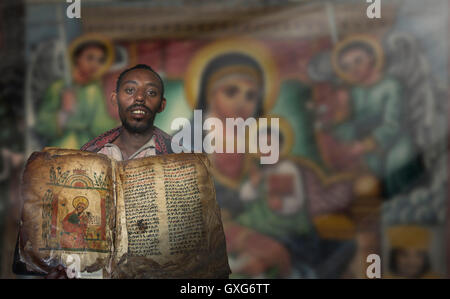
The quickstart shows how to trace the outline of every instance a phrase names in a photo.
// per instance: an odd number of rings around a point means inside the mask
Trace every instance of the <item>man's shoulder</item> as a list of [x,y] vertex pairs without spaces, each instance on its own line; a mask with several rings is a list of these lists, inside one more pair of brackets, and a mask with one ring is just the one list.
[[154,129],[154,136],[156,137],[155,144],[156,154],[169,154],[173,153],[172,146],[172,136],[155,126]]
[[119,136],[122,129],[122,125],[118,127],[114,128],[105,132],[91,140],[85,144],[79,150],[93,152],[98,152],[105,144],[110,143],[116,139]]
[[[104,133],[100,135],[83,145],[80,149],[81,151],[97,152],[101,150],[107,143],[112,143],[120,134],[123,128],[121,125]],[[172,148],[172,136],[155,126],[154,128],[155,142],[156,154],[168,154],[173,153]]]
[[164,139],[169,140],[173,139],[171,138],[173,137],[164,131],[155,126],[154,129],[154,134],[156,134],[162,137]]

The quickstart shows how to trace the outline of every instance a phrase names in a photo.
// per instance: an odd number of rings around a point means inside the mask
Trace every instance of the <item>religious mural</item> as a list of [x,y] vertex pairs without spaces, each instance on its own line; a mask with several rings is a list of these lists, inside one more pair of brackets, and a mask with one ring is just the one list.
[[[259,164],[259,153],[210,153],[217,199],[221,209],[233,278],[365,278],[367,254],[381,254],[386,277],[447,277],[447,242],[442,241],[445,235],[447,201],[446,118],[447,100],[446,79],[435,66],[446,63],[446,57],[434,57],[423,48],[427,42],[443,48],[447,38],[436,32],[425,39],[423,32],[406,31],[408,9],[394,2],[385,5],[386,16],[383,22],[376,22],[349,11],[349,4],[279,6],[280,12],[271,14],[255,8],[235,17],[214,22],[201,17],[195,22],[138,21],[119,16],[116,21],[106,18],[122,9],[139,14],[150,10],[143,3],[139,13],[135,6],[97,8],[97,18],[93,18],[93,8],[85,7],[81,25],[71,32],[64,44],[55,32],[53,39],[43,40],[31,37],[32,52],[36,60],[31,76],[40,83],[32,87],[32,120],[30,144],[36,148],[47,146],[77,148],[100,133],[119,125],[119,118],[110,101],[110,95],[115,89],[117,75],[126,68],[142,62],[151,66],[163,77],[167,105],[165,111],[157,116],[155,125],[174,135],[171,123],[177,116],[193,120],[193,109],[201,109],[203,118],[279,118],[279,128],[280,139],[280,159],[274,166]],[[105,207],[94,207],[92,196],[102,198],[101,189],[67,199],[64,211],[54,210],[52,204],[55,196],[50,189],[43,201],[48,207],[48,221],[53,221],[57,212],[62,235],[57,237],[60,247],[102,248],[101,218],[95,218],[92,209],[100,211]],[[259,22],[258,16],[266,17],[266,22]],[[129,25],[108,26],[110,22]],[[158,13],[168,14],[167,6]],[[175,15],[183,13],[174,6]],[[425,22],[430,15],[419,16]]]

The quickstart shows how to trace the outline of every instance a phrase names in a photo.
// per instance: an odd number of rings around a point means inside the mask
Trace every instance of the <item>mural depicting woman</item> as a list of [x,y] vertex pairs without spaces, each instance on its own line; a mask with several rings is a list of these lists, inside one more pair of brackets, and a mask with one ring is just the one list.
[[[245,120],[251,117],[256,118],[263,116],[271,109],[278,94],[278,75],[273,59],[264,46],[254,40],[238,39],[221,41],[209,45],[199,51],[192,61],[185,77],[187,98],[190,102],[192,109],[202,109],[203,118],[212,117],[218,118],[225,124],[226,118],[241,118]],[[236,221],[237,217],[246,210],[243,202],[240,198],[240,187],[246,175],[251,160],[250,155],[238,153],[213,153],[209,157],[213,166],[211,170],[215,180],[216,196],[222,211],[230,264],[236,277],[288,277],[292,271],[289,251],[283,244],[263,230],[259,231],[254,227],[242,225]],[[229,138],[224,129],[224,142]]]
[[77,149],[86,142],[105,131],[115,126],[115,121],[108,115],[102,87],[99,78],[109,67],[113,61],[114,55],[111,43],[106,39],[96,36],[87,35],[76,39],[69,48],[69,55],[72,65],[72,79],[71,86],[66,86],[63,79],[56,81],[49,87],[39,108],[35,130],[38,134],[46,139],[46,145]]
[[[239,117],[244,119],[261,116],[262,110],[262,102],[261,91],[264,89],[263,84],[262,71],[256,62],[250,57],[240,54],[229,53],[218,57],[211,62],[206,69],[202,78],[201,91],[196,109],[201,109],[204,113],[204,117],[217,117],[224,123],[227,118],[235,118]],[[245,154],[233,153],[211,154],[211,161],[217,171],[218,184],[216,185],[219,203],[223,208],[227,208],[233,213],[238,212],[240,208],[236,197],[224,198],[220,195],[224,189],[230,190],[241,178],[244,171],[245,161]],[[224,140],[229,139],[224,130]]]
[[[186,87],[187,97],[193,108],[202,110],[203,118],[214,117],[220,119],[224,125],[226,118],[241,118],[245,120],[251,117],[258,118],[269,108],[274,98],[277,75],[275,71],[274,63],[264,47],[258,43],[248,40],[228,40],[209,45],[197,53],[190,65],[186,77]],[[246,155],[239,153],[213,153],[210,157],[213,166],[213,174],[216,180],[216,189],[217,199],[221,207],[234,215],[242,211],[242,207],[238,194],[238,188],[246,169]],[[227,139],[227,133],[224,126],[224,143]],[[200,78],[199,82],[194,78]]]

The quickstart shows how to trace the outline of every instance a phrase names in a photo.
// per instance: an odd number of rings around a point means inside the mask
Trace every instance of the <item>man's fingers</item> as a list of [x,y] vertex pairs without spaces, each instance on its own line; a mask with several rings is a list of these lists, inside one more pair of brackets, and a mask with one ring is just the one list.
[[59,271],[58,271],[55,269],[53,269],[49,274],[45,276],[45,279],[56,279],[58,277]]
[[61,271],[60,273],[59,271],[59,275],[57,279],[68,279],[68,277],[65,271]]
[[58,266],[52,269],[49,274],[45,276],[45,279],[68,279],[68,277],[65,269],[62,265],[58,265]]

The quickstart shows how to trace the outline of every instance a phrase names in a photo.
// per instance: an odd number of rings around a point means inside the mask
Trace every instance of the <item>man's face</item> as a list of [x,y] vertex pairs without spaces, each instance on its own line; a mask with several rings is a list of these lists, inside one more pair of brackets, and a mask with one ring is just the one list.
[[136,69],[129,72],[123,77],[117,94],[113,93],[113,101],[117,101],[119,111],[119,115],[123,125],[127,131],[134,133],[142,133],[152,128],[156,114],[164,110],[166,101],[162,96],[162,89],[161,82],[155,74],[147,70],[141,69]]
[[364,49],[355,48],[347,51],[341,56],[340,60],[340,64],[342,69],[350,79],[354,82],[360,83],[365,81],[371,74],[374,68],[374,60],[372,56],[368,54]]

